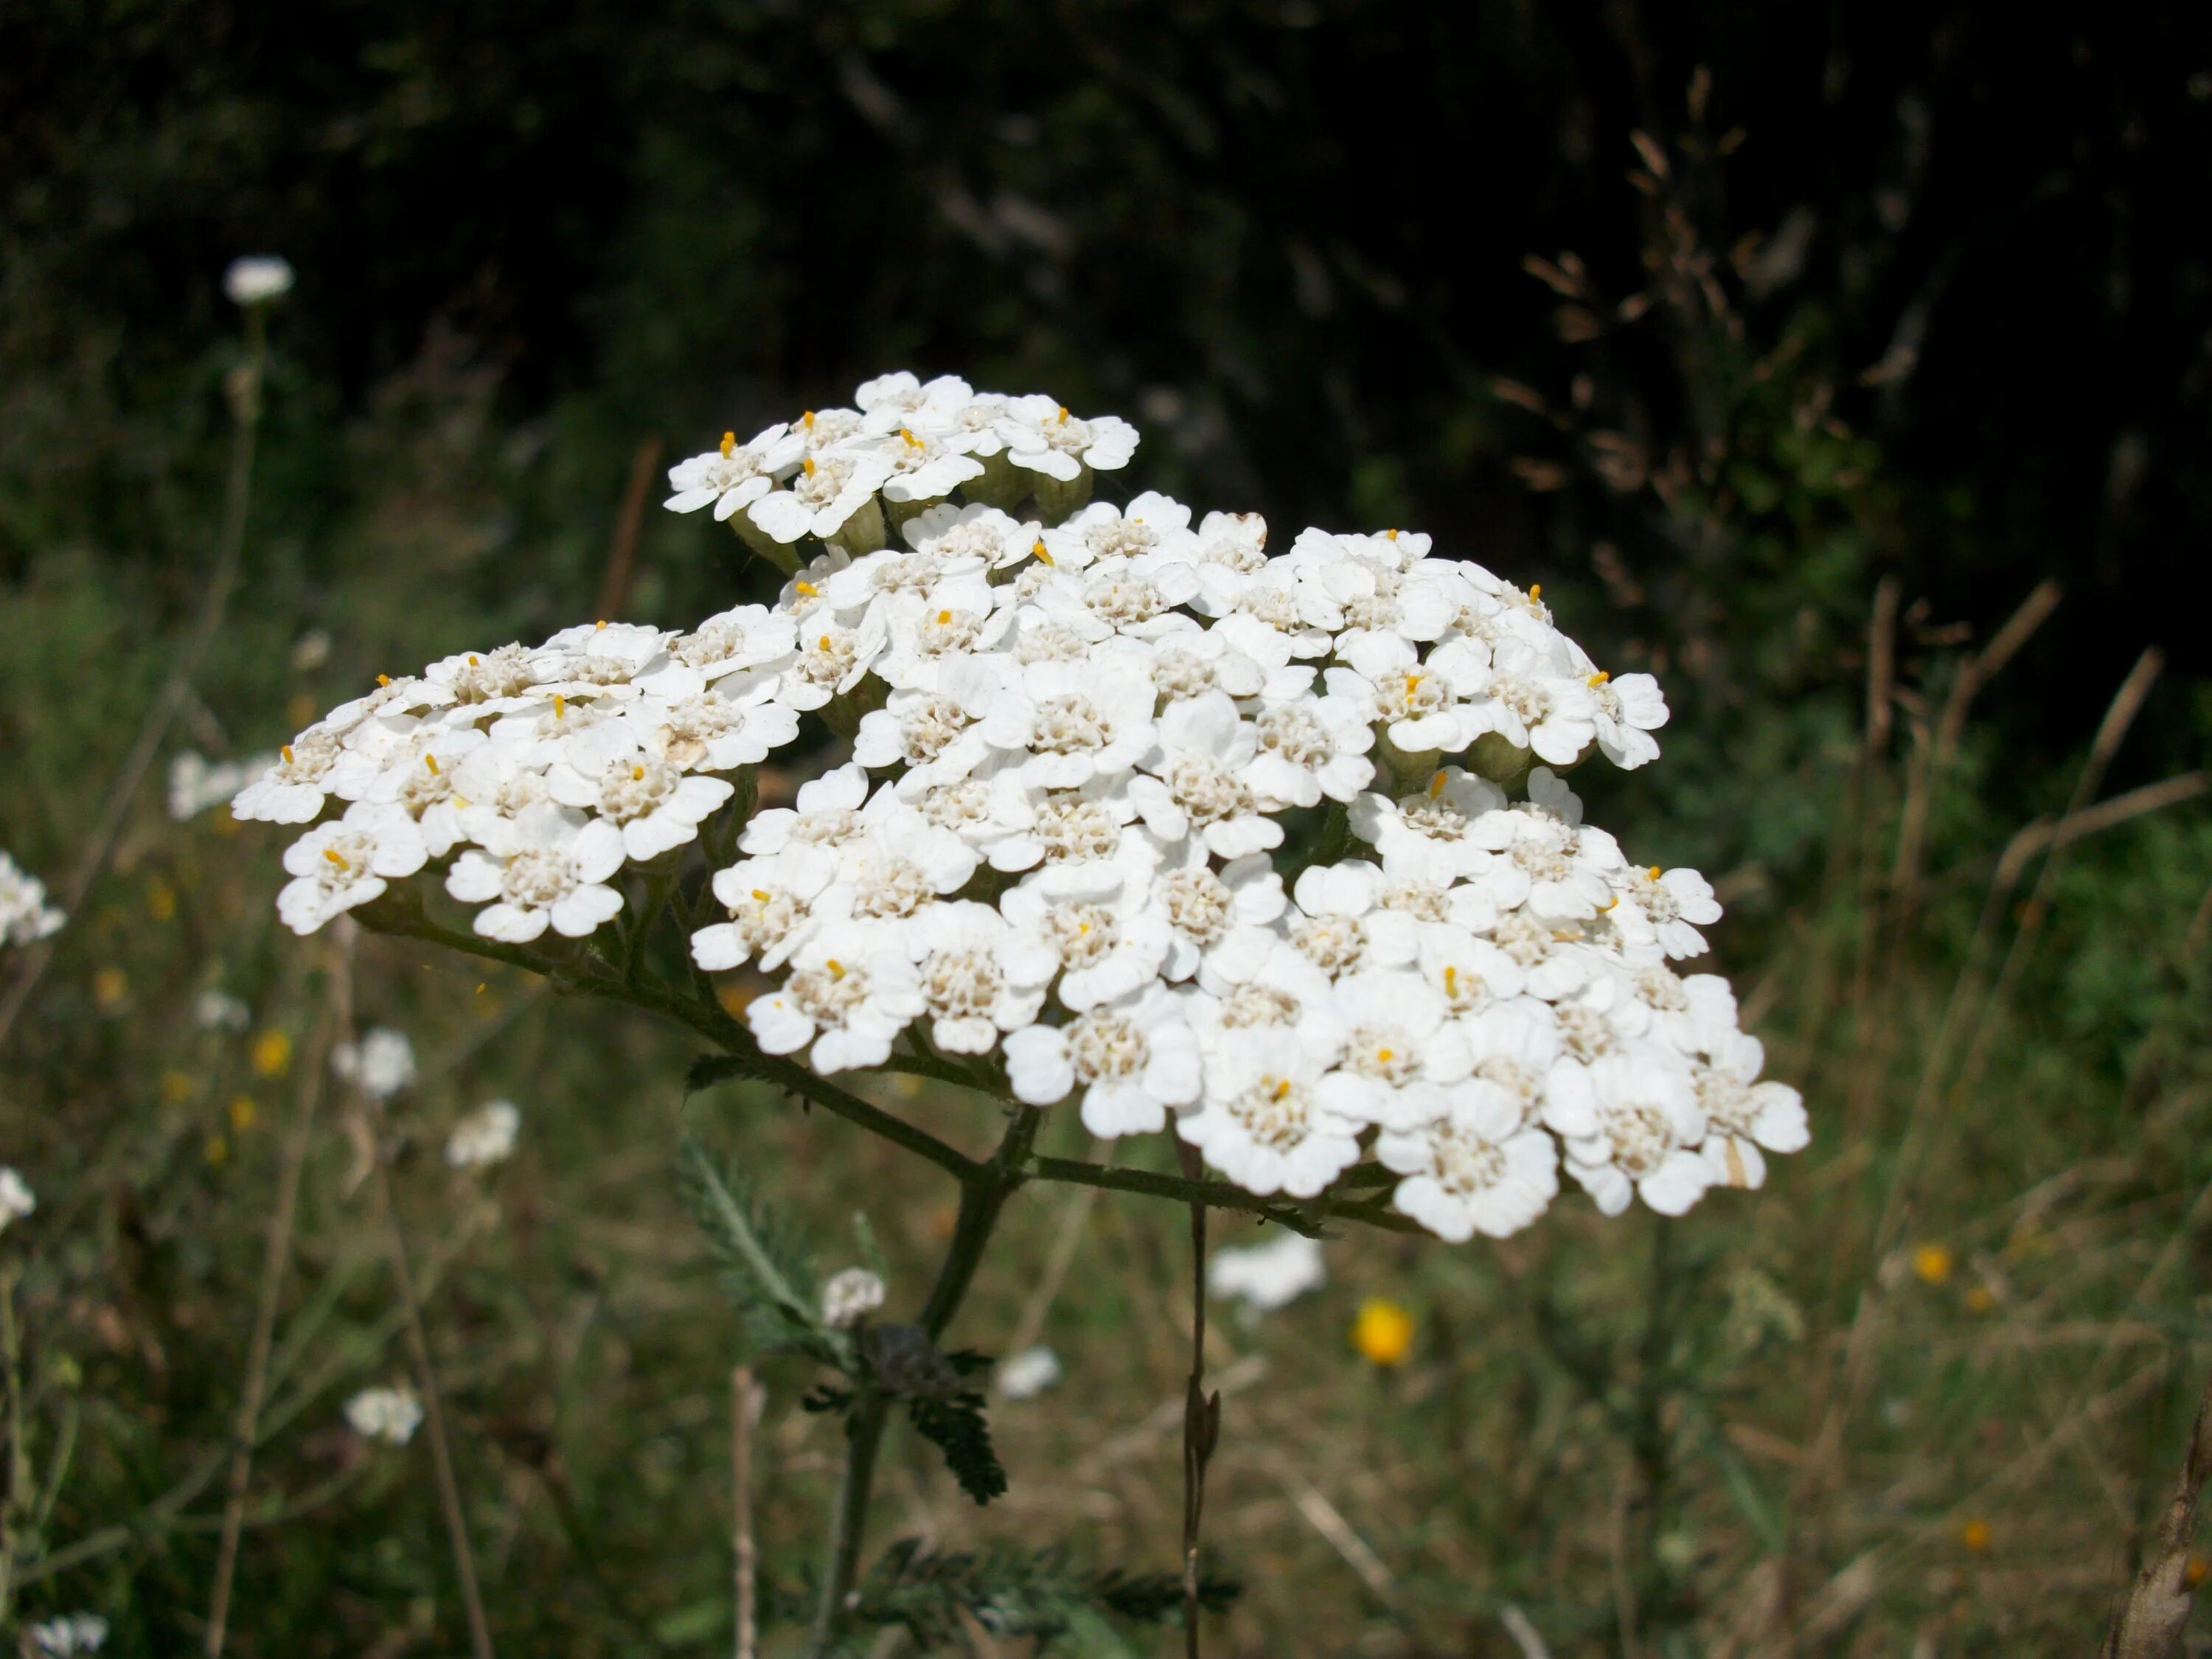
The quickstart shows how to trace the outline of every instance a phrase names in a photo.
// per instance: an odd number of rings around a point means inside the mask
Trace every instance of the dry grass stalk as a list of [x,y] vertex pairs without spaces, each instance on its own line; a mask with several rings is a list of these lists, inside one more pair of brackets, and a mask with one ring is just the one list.
[[663,450],[662,439],[653,434],[641,441],[635,453],[613,530],[596,605],[595,617],[601,619],[616,619],[623,607],[632,580],[643,519]]
[[756,1382],[750,1366],[738,1365],[732,1373],[732,1434],[734,1659],[756,1659],[757,1649],[757,1559],[753,1509],[752,1439],[765,1402],[765,1390]]
[[336,1031],[351,1024],[351,971],[357,930],[349,926],[335,933],[324,1006],[301,1060],[295,1123],[283,1151],[276,1200],[266,1233],[263,1268],[236,1419],[216,1571],[204,1650],[212,1659],[222,1654],[259,1420],[265,1397],[277,1310],[291,1249],[300,1187],[320,1100],[328,1053]]
[[2209,1381],[2191,1429],[2179,1479],[2154,1543],[2138,1573],[2127,1600],[2100,1650],[2100,1659],[2166,1659],[2176,1652],[2192,1607],[2194,1587],[2190,1571],[2198,1503],[2209,1474],[2212,1474],[2212,1381]]

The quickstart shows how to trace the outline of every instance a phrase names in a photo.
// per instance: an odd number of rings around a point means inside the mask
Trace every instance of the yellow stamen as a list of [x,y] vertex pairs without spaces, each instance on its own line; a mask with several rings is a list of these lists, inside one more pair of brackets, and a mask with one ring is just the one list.
[[766,890],[753,889],[750,894],[751,897],[758,902],[769,902],[771,896]]
[[832,647],[831,636],[826,634],[819,636],[817,642],[817,649],[827,653]]
[[810,410],[803,413],[797,424],[810,430],[814,427],[816,421],[815,412]]
[[1543,586],[1540,583],[1532,584],[1528,591],[1529,600],[1532,605],[1540,602]]
[[952,619],[953,614],[950,609],[941,609],[938,614],[936,620],[939,625],[948,624]]
[[1593,689],[1607,684],[1611,677],[1608,672],[1600,670],[1588,677],[1586,684]]
[[434,776],[439,774],[440,769],[434,755],[426,753],[423,758],[428,769]]
[[380,673],[375,677],[379,687],[388,687],[392,683],[391,678],[388,674]]
[[1431,799],[1439,797],[1445,789],[1447,783],[1447,775],[1440,769],[1433,776],[1427,793]]
[[1457,976],[1456,966],[1448,964],[1443,970],[1443,983],[1448,995],[1455,994]]
[[324,855],[326,860],[343,871],[351,868],[349,862],[334,848],[325,848]]
[[726,430],[722,435],[720,445],[720,453],[721,457],[726,459],[729,459],[732,454],[736,447],[735,433]]
[[1601,912],[1608,912],[1618,905],[1619,900],[1618,894],[1609,897],[1604,905],[1601,907]]
[[1278,1080],[1273,1091],[1273,1097],[1279,1101],[1287,1097],[1292,1090],[1292,1083],[1287,1079]]
[[566,702],[565,697],[559,694],[555,694],[552,700],[556,720],[564,718]]
[[288,764],[293,763],[294,758],[294,752],[290,744],[281,745],[280,752],[283,762]]
[[1388,1048],[1381,1048],[1376,1052],[1376,1056],[1378,1062],[1387,1064],[1394,1059],[1394,1051]]
[[1059,422],[1064,424],[1069,419],[1068,411],[1066,406],[1057,406],[1057,419]]
[[919,439],[908,428],[902,426],[898,429],[897,435],[911,447],[918,448],[922,447],[922,441]]
[[843,965],[835,958],[826,959],[825,965],[834,977],[841,979],[845,975],[846,970]]
[[609,625],[604,618],[595,622],[595,631],[603,630]]
[[1400,532],[1395,526],[1383,532],[1384,538],[1394,541],[1398,538]]
[[468,665],[472,667],[479,665],[480,659],[476,654],[471,654],[468,658]]
[[634,764],[632,772],[633,781],[641,781],[645,775],[645,769],[641,764]]
[[1649,867],[1648,875],[1650,879],[1656,882],[1660,879],[1662,873],[1660,866],[1654,866]]
[[1053,566],[1054,562],[1042,539],[1038,538],[1033,544],[1032,552],[1035,556],[1048,566]]
[[795,581],[795,590],[802,595],[809,598],[818,597],[819,590],[813,583],[802,580]]
[[1405,679],[1405,694],[1409,702],[1420,682],[1422,677],[1417,674],[1407,676]]
[[805,477],[811,477],[814,476],[818,469],[816,462],[811,456],[803,459],[802,470]]

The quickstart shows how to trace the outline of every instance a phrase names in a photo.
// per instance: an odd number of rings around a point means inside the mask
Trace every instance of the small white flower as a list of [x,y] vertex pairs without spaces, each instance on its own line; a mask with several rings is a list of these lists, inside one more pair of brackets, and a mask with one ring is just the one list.
[[746,1020],[763,1051],[781,1055],[807,1048],[809,1062],[820,1073],[880,1066],[889,1058],[892,1040],[926,1007],[915,968],[903,955],[883,948],[883,934],[860,922],[823,924],[792,956],[793,970],[779,990],[754,999],[746,1007]]
[[293,878],[278,895],[278,913],[284,923],[300,935],[312,934],[334,916],[380,896],[390,880],[409,877],[422,867],[428,856],[420,828],[402,807],[361,803],[350,806],[342,818],[316,827],[286,850],[283,864]]
[[1668,957],[1679,959],[1703,954],[1709,947],[1695,925],[1718,921],[1723,912],[1710,884],[1695,869],[1680,868],[1662,872],[1656,866],[1640,869],[1623,866],[1613,873],[1613,885],[1621,902],[1613,913],[1613,923],[1628,943],[1656,943]]
[[1002,1045],[1015,1097],[1032,1105],[1052,1105],[1079,1084],[1084,1089],[1082,1120],[1091,1133],[1105,1138],[1156,1131],[1164,1126],[1169,1108],[1187,1105],[1199,1095],[1201,1068],[1198,1046],[1178,998],[1156,983],[1117,1001],[1095,1006],[1065,1027],[1032,1025],[1007,1036]]
[[1321,1100],[1336,1116],[1389,1129],[1407,1129],[1433,1120],[1445,1109],[1452,1086],[1468,1076],[1473,1062],[1465,1037],[1443,997],[1411,971],[1370,970],[1349,975],[1337,981],[1330,997],[1332,1013],[1346,1030],[1337,1066],[1319,1085]]
[[778,854],[747,859],[715,874],[713,892],[730,918],[699,929],[692,937],[692,956],[700,967],[710,972],[737,969],[757,955],[763,971],[774,970],[812,930],[811,902],[836,873],[836,860],[801,857],[805,849],[793,848],[791,858]]
[[1014,1402],[1032,1398],[1055,1385],[1065,1375],[1060,1360],[1050,1347],[1036,1344],[1006,1358],[997,1364],[994,1379],[994,1390],[1003,1398]]
[[894,471],[891,458],[879,452],[843,448],[817,451],[804,457],[784,487],[760,496],[745,508],[752,523],[778,543],[787,544],[809,536],[825,539],[832,536],[883,486]]
[[565,937],[581,938],[611,919],[623,908],[623,895],[605,884],[621,867],[625,855],[623,834],[611,823],[546,802],[527,806],[517,817],[495,821],[481,827],[482,848],[470,848],[457,860],[446,881],[447,893],[465,902],[487,905],[475,916],[474,930],[485,937],[516,945],[533,942],[550,927]]
[[46,1659],[73,1659],[98,1652],[103,1646],[110,1629],[106,1620],[89,1613],[82,1612],[43,1621],[30,1627],[29,1634],[39,1653]]
[[821,1316],[823,1323],[832,1328],[848,1328],[884,1304],[887,1291],[884,1281],[869,1269],[856,1267],[843,1269],[834,1275],[823,1285],[821,1294]]
[[1212,1296],[1240,1301],[1250,1315],[1275,1311],[1328,1282],[1321,1241],[1287,1231],[1267,1244],[1218,1249],[1207,1261],[1206,1286]]
[[1634,769],[1657,757],[1660,745],[1649,733],[1666,724],[1669,714],[1656,680],[1650,674],[1633,673],[1615,678],[1594,671],[1585,681],[1591,692],[1598,745],[1609,760],[1624,769]]
[[902,424],[877,441],[877,453],[889,459],[892,470],[881,486],[884,500],[902,504],[934,501],[950,494],[956,487],[982,474],[986,465],[953,442],[934,434],[925,422],[913,425]]
[[192,1006],[192,1018],[195,1027],[202,1030],[243,1031],[251,1023],[251,1011],[244,1001],[219,989],[210,988],[201,992],[195,997]]
[[411,1043],[403,1033],[382,1026],[368,1030],[358,1042],[347,1042],[336,1044],[330,1054],[332,1073],[353,1085],[371,1100],[386,1101],[413,1085],[417,1077],[417,1066]]
[[1711,1060],[1697,1067],[1693,1081],[1708,1132],[1700,1150],[1710,1168],[1714,1185],[1758,1188],[1763,1182],[1766,1169],[1760,1148],[1786,1153],[1800,1151],[1810,1141],[1809,1124],[1800,1091],[1780,1082],[1757,1080],[1764,1061],[1763,1047],[1755,1037],[1736,1031],[1717,1044]]
[[1330,1112],[1320,1098],[1321,1065],[1304,1046],[1272,1028],[1255,1026],[1223,1030],[1206,1056],[1201,1109],[1178,1115],[1178,1135],[1200,1150],[1206,1162],[1244,1189],[1263,1196],[1283,1191],[1298,1198],[1316,1195],[1358,1158],[1358,1126]]
[[6,851],[0,849],[0,945],[26,945],[55,933],[64,925],[66,916],[58,908],[48,904],[44,883],[23,871]]
[[1018,1030],[1034,1024],[1044,998],[1045,986],[1059,963],[1048,953],[1030,948],[996,910],[978,902],[929,904],[915,920],[911,933],[921,954],[918,966],[921,992],[932,1022],[930,1038],[933,1047],[948,1053],[985,1054],[996,1044],[1001,1033]]
[[328,793],[325,783],[343,754],[339,733],[325,724],[307,727],[281,749],[276,761],[260,775],[246,784],[231,802],[232,815],[242,820],[294,823],[311,823],[321,811]]
[[411,1387],[402,1385],[395,1387],[373,1387],[356,1393],[345,1403],[344,1413],[351,1428],[364,1438],[394,1447],[408,1445],[422,1420],[424,1409]]
[[979,503],[956,506],[947,503],[931,506],[902,525],[901,535],[915,551],[933,554],[944,559],[976,558],[991,569],[1006,568],[1030,556],[1042,531],[1036,522],[1020,523],[999,508]]
[[446,1161],[451,1168],[485,1167],[502,1163],[511,1155],[518,1136],[520,1117],[519,1108],[507,1100],[490,1100],[459,1121],[451,1133],[443,1150]]
[[35,1212],[37,1206],[35,1194],[16,1169],[9,1165],[0,1165],[0,1232],[4,1232],[14,1221],[27,1218]]
[[1364,794],[1352,803],[1349,817],[1353,832],[1376,849],[1387,876],[1420,880],[1441,885],[1474,874],[1486,866],[1483,843],[1475,837],[1474,826],[1488,814],[1505,807],[1505,795],[1493,784],[1453,765],[1437,769],[1425,789],[1394,801],[1378,793]]
[[1557,1193],[1557,1149],[1551,1137],[1539,1129],[1519,1128],[1490,1103],[1477,1098],[1456,1102],[1438,1121],[1411,1131],[1385,1132],[1376,1141],[1376,1156],[1389,1168],[1407,1177],[1395,1189],[1393,1206],[1449,1242],[1462,1243],[1478,1232],[1503,1238],[1527,1226],[1543,1212]]
[[1096,471],[1116,471],[1127,465],[1137,447],[1139,434],[1132,425],[1111,415],[1079,420],[1048,397],[1039,395],[1012,399],[997,426],[1009,463],[1064,482],[1074,481],[1085,465]]
[[1261,814],[1260,802],[1249,780],[1258,744],[1256,728],[1243,720],[1228,696],[1215,692],[1171,704],[1158,720],[1154,744],[1141,763],[1145,773],[1129,781],[1127,793],[1152,831],[1169,844],[1194,834],[1214,855],[1231,860],[1272,849],[1283,842],[1281,823]]
[[264,255],[243,257],[234,260],[227,268],[222,280],[225,295],[234,303],[244,308],[267,303],[285,296],[295,284],[295,270],[289,262],[279,256]]
[[1029,978],[1031,962],[1046,961],[1060,968],[1056,996],[1062,1006],[1079,1013],[1135,993],[1158,975],[1172,944],[1172,929],[1164,907],[1151,903],[1149,872],[1103,864],[1094,866],[1096,880],[1066,891],[1055,890],[1049,870],[1025,879],[1001,896],[999,908],[1017,935],[1011,947]]
[[1607,1215],[1619,1214],[1636,1195],[1655,1212],[1667,1215],[1684,1214],[1714,1182],[1715,1170],[1695,1149],[1705,1136],[1705,1121],[1687,1079],[1624,1058],[1607,1058],[1594,1068],[1597,1125],[1594,1134],[1571,1136],[1567,1142],[1568,1169]]
[[731,798],[734,787],[723,779],[689,774],[639,745],[635,728],[626,721],[608,720],[585,730],[567,747],[562,761],[548,769],[548,789],[553,799],[564,805],[594,811],[601,821],[618,827],[625,856],[641,864],[695,839],[700,825]]
[[696,455],[670,468],[668,477],[672,494],[664,504],[671,512],[690,513],[712,503],[716,521],[724,521],[772,490],[776,474],[796,463],[805,450],[805,440],[780,422],[763,429],[741,446],[732,433],[725,433],[720,449]]

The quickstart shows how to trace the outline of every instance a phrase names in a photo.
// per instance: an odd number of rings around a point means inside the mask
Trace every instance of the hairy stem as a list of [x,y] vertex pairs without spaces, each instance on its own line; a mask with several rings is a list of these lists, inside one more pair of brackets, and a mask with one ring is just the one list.
[[[1018,1107],[993,1157],[963,1176],[961,1201],[951,1241],[917,1323],[933,1343],[940,1338],[969,1289],[1006,1201],[1027,1178],[1024,1168],[1042,1119],[1039,1110]],[[856,1574],[878,1453],[893,1400],[872,1387],[865,1387],[848,1420],[848,1455],[831,1522],[825,1565],[807,1652],[816,1659],[823,1659],[833,1651],[843,1628]]]

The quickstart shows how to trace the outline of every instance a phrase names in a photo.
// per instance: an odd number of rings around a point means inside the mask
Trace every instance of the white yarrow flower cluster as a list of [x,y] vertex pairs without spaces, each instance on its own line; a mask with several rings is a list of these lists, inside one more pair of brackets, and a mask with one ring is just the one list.
[[[775,605],[735,605],[687,631],[605,623],[441,661],[344,706],[300,734],[233,805],[239,816],[314,825],[288,854],[283,915],[301,933],[431,866],[489,939],[587,939],[639,900],[733,798],[732,777],[793,740],[808,712],[853,735],[852,759],[710,843],[715,914],[690,940],[699,969],[769,975],[744,1015],[760,1048],[830,1073],[881,1066],[905,1047],[978,1063],[1030,1106],[1073,1105],[1097,1136],[1173,1131],[1252,1193],[1313,1198],[1363,1159],[1402,1212],[1449,1239],[1516,1232],[1549,1206],[1563,1168],[1610,1213],[1632,1201],[1678,1214],[1713,1185],[1758,1186],[1766,1154],[1802,1146],[1808,1130],[1796,1092],[1765,1080],[1724,981],[1677,973],[1720,909],[1697,872],[1637,866],[1583,814],[1563,773],[1595,755],[1630,768],[1654,759],[1667,706],[1650,675],[1608,676],[1557,628],[1540,593],[1433,551],[1425,535],[1303,533],[1275,556],[1257,515],[1194,513],[1161,494],[1085,505],[1095,476],[1131,459],[1135,429],[1059,404],[895,374],[862,386],[851,408],[813,410],[673,467],[672,510],[712,512],[790,574]],[[1290,851],[1319,839],[1336,850],[1301,870]]]
[[100,1651],[109,1632],[108,1621],[96,1614],[81,1612],[40,1622],[28,1628],[32,1644],[43,1659],[71,1659]]
[[417,1077],[417,1066],[411,1043],[404,1034],[387,1028],[374,1028],[358,1041],[337,1043],[331,1052],[332,1073],[359,1089],[369,1099],[381,1103],[412,1085]]
[[356,1393],[345,1403],[344,1414],[355,1432],[369,1440],[396,1447],[408,1444],[423,1418],[423,1407],[412,1389],[404,1385],[394,1387],[373,1387]]
[[37,1202],[34,1192],[14,1166],[0,1164],[0,1233],[4,1233],[15,1221],[27,1218],[36,1212]]
[[518,1137],[520,1118],[520,1109],[512,1102],[495,1098],[469,1114],[458,1122],[445,1145],[444,1158],[449,1167],[458,1169],[497,1165],[511,1156]]
[[43,882],[22,870],[8,852],[0,849],[0,945],[27,945],[57,933],[66,921],[64,912],[49,903]]

